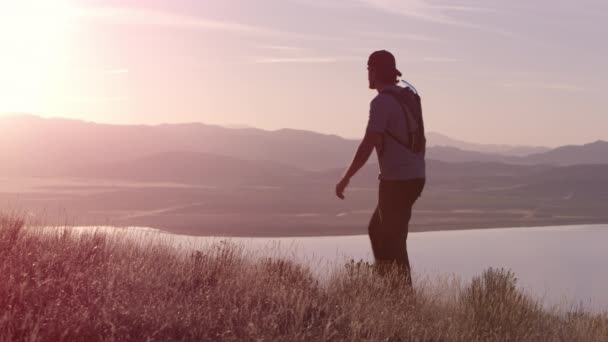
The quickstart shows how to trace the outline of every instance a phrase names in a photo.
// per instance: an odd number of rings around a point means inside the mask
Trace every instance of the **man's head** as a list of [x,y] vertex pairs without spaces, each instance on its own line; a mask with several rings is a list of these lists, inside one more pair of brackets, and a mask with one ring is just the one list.
[[368,71],[369,89],[377,89],[381,86],[393,85],[398,83],[397,77],[402,76],[401,72],[396,67],[395,57],[389,52],[385,50],[374,51],[369,57],[368,62]]

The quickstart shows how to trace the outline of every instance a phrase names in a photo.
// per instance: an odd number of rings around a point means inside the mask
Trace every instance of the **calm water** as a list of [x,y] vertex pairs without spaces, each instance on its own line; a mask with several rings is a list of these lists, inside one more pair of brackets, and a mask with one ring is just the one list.
[[[517,228],[411,233],[408,240],[410,259],[417,279],[455,275],[465,282],[489,267],[503,267],[514,271],[521,287],[549,305],[559,305],[563,307],[580,303],[595,310],[608,311],[608,271],[605,266],[608,261],[608,225],[588,225],[533,228]],[[373,261],[369,241],[366,235],[354,236],[279,238],[229,238],[234,242],[243,244],[247,250],[260,254],[278,255],[309,264],[321,275],[349,259]],[[186,250],[203,248],[224,238],[197,237],[174,235],[140,229],[131,233],[154,236]]]

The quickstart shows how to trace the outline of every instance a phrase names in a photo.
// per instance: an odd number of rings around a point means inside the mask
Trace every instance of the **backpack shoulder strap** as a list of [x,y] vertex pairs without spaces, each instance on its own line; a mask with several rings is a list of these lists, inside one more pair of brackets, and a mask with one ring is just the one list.
[[[394,134],[388,130],[385,131],[386,134],[403,146],[416,153],[419,152],[424,152],[426,143],[424,131],[424,126],[421,113],[419,115],[415,115],[407,106],[402,94],[399,94],[391,90],[387,89],[380,92],[394,98],[399,104],[402,109],[407,125],[410,130],[408,133],[409,139],[409,143],[407,144],[401,140]],[[417,125],[417,129],[411,129],[415,126],[412,123],[414,120]]]
[[[411,128],[415,126],[411,123],[414,121],[417,121],[414,117],[402,98],[401,99],[400,95],[395,93],[395,92],[388,90],[384,90],[382,93],[390,96],[394,98],[399,104],[401,108],[407,123],[410,130],[411,131],[415,131]],[[417,122],[415,123],[420,127],[419,123]]]

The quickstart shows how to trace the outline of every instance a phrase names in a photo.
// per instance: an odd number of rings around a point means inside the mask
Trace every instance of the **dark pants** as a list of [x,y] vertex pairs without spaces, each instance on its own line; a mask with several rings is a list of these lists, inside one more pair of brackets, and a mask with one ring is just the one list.
[[377,268],[382,273],[389,267],[396,265],[403,270],[406,276],[407,284],[411,286],[410,267],[406,244],[410,220],[414,203],[420,196],[425,184],[425,179],[416,179],[412,180],[401,180],[395,181],[381,180],[379,186],[379,195],[378,204],[369,224],[368,230]]

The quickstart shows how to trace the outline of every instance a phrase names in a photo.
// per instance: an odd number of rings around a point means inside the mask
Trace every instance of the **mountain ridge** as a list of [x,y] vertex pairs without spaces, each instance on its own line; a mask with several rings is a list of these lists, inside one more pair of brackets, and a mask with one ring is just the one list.
[[[56,173],[69,169],[94,164],[124,162],[150,155],[172,151],[185,151],[220,155],[246,160],[264,160],[292,166],[303,170],[318,171],[334,168],[343,168],[347,166],[358,145],[358,141],[346,139],[339,136],[289,128],[270,131],[253,128],[233,129],[201,123],[191,123],[148,125],[124,125],[102,124],[74,119],[56,118],[44,118],[28,115],[18,115],[10,117],[0,117],[0,146],[7,146],[0,155],[0,173],[24,173],[35,174]],[[456,163],[461,162],[497,162],[513,164],[544,164],[561,165],[584,164],[608,164],[608,142],[597,141],[583,145],[570,145],[526,156],[513,156],[465,150],[456,147],[432,146],[427,149],[427,158]]]

